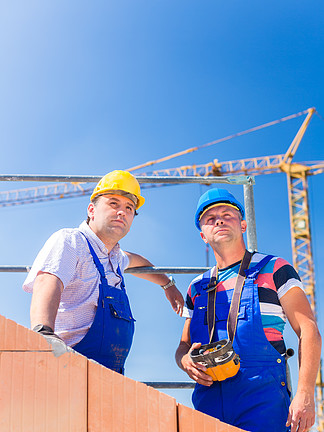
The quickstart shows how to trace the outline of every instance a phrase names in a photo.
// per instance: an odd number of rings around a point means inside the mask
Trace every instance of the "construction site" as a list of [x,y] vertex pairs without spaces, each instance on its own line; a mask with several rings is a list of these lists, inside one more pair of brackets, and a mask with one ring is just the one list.
[[[127,363],[126,375],[142,384],[129,380],[90,362],[76,354],[57,352],[38,336],[20,326],[6,316],[1,318],[1,332],[4,336],[1,343],[1,430],[23,431],[50,430],[105,430],[104,425],[108,423],[112,426],[108,430],[129,430],[144,431],[163,430],[194,431],[204,423],[207,430],[228,431],[232,429],[201,414],[189,411],[191,404],[188,396],[194,384],[176,372],[173,358],[177,340],[180,336],[181,323],[176,323],[167,338],[162,336],[148,323],[156,316],[161,320],[163,312],[172,321],[171,312],[155,306],[150,314],[147,306],[157,301],[151,293],[152,287],[145,281],[146,287],[135,288],[146,300],[144,305],[137,304],[134,289],[129,287],[129,296],[136,309],[139,323],[136,332],[144,332],[145,326],[147,335],[141,335],[140,346],[135,346]],[[222,184],[241,195],[245,205],[248,225],[246,240],[249,250],[258,250],[262,231],[259,227],[257,214],[260,206],[257,190],[259,177],[264,176],[271,186],[271,175],[280,173],[287,180],[286,203],[282,203],[281,217],[290,228],[290,243],[292,262],[302,279],[308,299],[315,315],[319,316],[319,306],[316,267],[316,250],[311,232],[311,214],[309,180],[312,176],[321,175],[324,170],[324,162],[320,160],[314,161],[294,162],[296,154],[316,112],[315,107],[310,109],[227,136],[194,148],[190,148],[128,169],[136,175],[145,194],[149,192],[152,200],[153,195],[169,194],[170,189],[177,190],[181,207],[188,204],[181,203],[182,189],[192,187],[194,193]],[[57,205],[75,199],[84,203],[88,198],[99,176],[54,176],[32,175],[1,175],[0,180],[11,186],[29,184],[28,188],[10,189],[0,192],[0,204],[3,212],[36,206],[39,212],[47,205],[57,212]],[[152,170],[155,165],[173,160],[209,147],[266,129],[296,119],[302,121],[294,137],[284,153],[229,161],[214,160],[204,164]],[[172,260],[167,256],[153,267],[144,268],[146,272],[167,273],[179,279],[184,296],[188,279],[214,265],[213,258],[208,248],[199,245],[199,261],[191,265],[182,259]],[[315,431],[324,431],[322,369],[317,376],[315,397],[317,414]],[[3,274],[24,274],[30,270],[32,262],[25,265],[20,263],[2,264],[0,270]],[[297,355],[290,364],[294,389],[298,379]],[[80,389],[67,386],[64,400],[59,396],[61,388],[74,381],[80,382]],[[288,331],[288,345],[298,352],[296,337]],[[108,397],[104,388],[125,388],[117,398],[115,389]],[[118,400],[129,408],[124,412],[117,410],[116,404]],[[171,248],[175,248],[181,239],[180,234],[178,239],[170,239]],[[130,412],[132,404],[137,413],[136,426]],[[57,414],[63,407],[66,412],[60,421]],[[132,287],[134,278],[127,276],[127,285]],[[126,273],[135,274],[140,271],[129,268]],[[138,411],[138,404],[143,404],[143,411]],[[42,415],[36,413],[40,403]],[[13,296],[25,297],[23,293],[17,293]],[[144,236],[143,241],[150,241],[149,236]],[[25,303],[16,298],[16,304]],[[44,428],[44,423],[52,425]]]
[[[324,379],[323,346],[319,370],[320,334],[324,337],[324,224],[324,145],[324,49],[323,28],[324,6],[321,2],[219,2],[215,0],[112,1],[58,0],[54,2],[14,0],[0,3],[0,137],[1,141],[0,178],[0,432],[289,432],[324,432]],[[103,244],[103,255],[96,260],[85,232],[84,247],[77,247],[88,266],[69,301],[91,298],[91,314],[121,318],[114,329],[130,326],[126,333],[131,345],[125,364],[107,365],[80,349],[81,338],[65,345],[45,332],[67,335],[59,329],[64,308],[65,283],[57,276],[46,319],[35,319],[35,292],[28,280],[52,277],[56,273],[36,271],[35,259],[51,237],[70,229],[81,236],[83,226],[96,236],[98,226],[89,219],[97,210],[93,200],[115,190],[120,203],[128,203],[138,214],[129,214],[127,234],[112,239],[97,237]],[[218,202],[234,214],[237,236],[230,261],[223,262],[201,228],[206,215],[217,212]],[[105,325],[84,325],[84,315],[77,313],[69,323],[81,318],[81,333],[114,351],[115,343],[103,343]],[[133,184],[132,188],[97,188],[99,183],[117,169]],[[185,298],[187,307],[181,318],[170,305],[170,295]],[[223,362],[225,353],[232,356],[221,365],[201,373],[206,358]],[[201,205],[202,196],[214,196],[216,187],[223,198]],[[120,244],[123,265],[114,268],[112,257],[118,249]],[[130,308],[120,311],[113,301],[128,297]],[[226,399],[213,392],[227,388],[227,406],[217,403]],[[256,315],[259,332],[241,330],[253,323]],[[188,327],[187,317],[201,321]],[[195,385],[212,381],[217,381],[209,387]]]

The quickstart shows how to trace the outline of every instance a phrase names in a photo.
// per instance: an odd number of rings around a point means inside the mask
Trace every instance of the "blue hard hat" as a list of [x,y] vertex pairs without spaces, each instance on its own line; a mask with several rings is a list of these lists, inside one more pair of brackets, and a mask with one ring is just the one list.
[[214,188],[209,190],[203,194],[200,198],[198,202],[197,209],[195,215],[195,223],[196,227],[200,230],[200,217],[202,213],[205,209],[213,204],[219,203],[230,204],[235,206],[240,212],[244,219],[244,208],[240,202],[229,192],[227,190],[218,188]]

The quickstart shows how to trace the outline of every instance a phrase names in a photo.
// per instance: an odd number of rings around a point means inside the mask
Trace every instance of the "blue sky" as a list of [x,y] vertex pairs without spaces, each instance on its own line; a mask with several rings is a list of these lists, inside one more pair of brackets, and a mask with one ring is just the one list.
[[[0,2],[0,104],[1,174],[67,174],[100,175],[117,168],[124,169],[226,136],[303,110],[314,106],[324,118],[323,2],[311,2],[203,1],[83,1],[20,1]],[[205,249],[193,222],[196,203],[205,186],[187,185],[142,190],[146,201],[129,234],[121,243],[124,249],[142,254],[160,266],[205,266]],[[127,285],[137,323],[134,345],[127,363],[127,375],[138,380],[185,380],[186,376],[175,366],[174,357],[183,323],[171,310],[158,287],[128,274]],[[40,248],[51,233],[60,228],[78,226],[85,216],[88,197],[3,208],[0,213],[1,265],[30,265]],[[286,180],[284,173],[256,177],[255,198],[259,250],[280,255],[292,262]],[[160,164],[153,168],[165,168],[206,163],[218,159],[222,161],[285,153],[304,118],[300,118]],[[323,333],[324,321],[319,312],[323,306],[323,254],[324,229],[322,225],[324,174],[308,178],[319,325]],[[20,290],[25,275],[1,273],[0,313],[28,327],[30,296]],[[324,120],[315,114],[295,157],[295,161],[324,161]],[[190,391],[169,392],[182,403],[190,404]],[[177,276],[178,285],[184,296],[191,276]],[[23,188],[31,184],[1,182],[0,190]],[[287,331],[288,345],[296,346],[294,335]],[[242,187],[230,189],[242,199]],[[296,382],[296,355],[293,361],[293,374]]]

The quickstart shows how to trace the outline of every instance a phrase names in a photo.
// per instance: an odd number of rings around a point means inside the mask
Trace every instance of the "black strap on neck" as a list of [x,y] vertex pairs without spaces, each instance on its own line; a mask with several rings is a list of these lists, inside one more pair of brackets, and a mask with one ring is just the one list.
[[[245,270],[247,270],[251,261],[252,253],[246,250],[240,266],[239,272],[236,280],[233,294],[227,323],[228,336],[232,343],[233,342],[236,330],[237,320],[238,313],[242,290],[243,288],[246,275],[245,274]],[[209,343],[211,343],[213,338],[215,326],[216,289],[217,283],[218,270],[217,265],[214,270],[208,288],[207,321],[208,325],[209,339]]]
[[210,281],[207,287],[208,296],[207,311],[207,318],[209,337],[209,343],[211,343],[213,337],[215,325],[215,310],[216,292],[218,273],[218,266],[216,265],[213,270],[211,276]]
[[216,265],[213,269],[211,275],[210,280],[206,289],[207,289],[207,293],[208,292],[216,288],[217,284],[218,272],[218,266]]

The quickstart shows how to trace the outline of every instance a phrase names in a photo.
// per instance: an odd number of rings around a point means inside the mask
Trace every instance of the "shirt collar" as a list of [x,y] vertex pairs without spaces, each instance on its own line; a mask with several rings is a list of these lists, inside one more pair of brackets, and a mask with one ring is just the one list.
[[108,250],[105,245],[98,236],[94,233],[86,222],[87,221],[83,221],[79,226],[79,230],[84,233],[93,246],[95,246],[97,250],[101,252],[104,256],[108,256],[113,257],[118,255],[120,250],[120,246],[118,242],[110,252],[108,254]]

